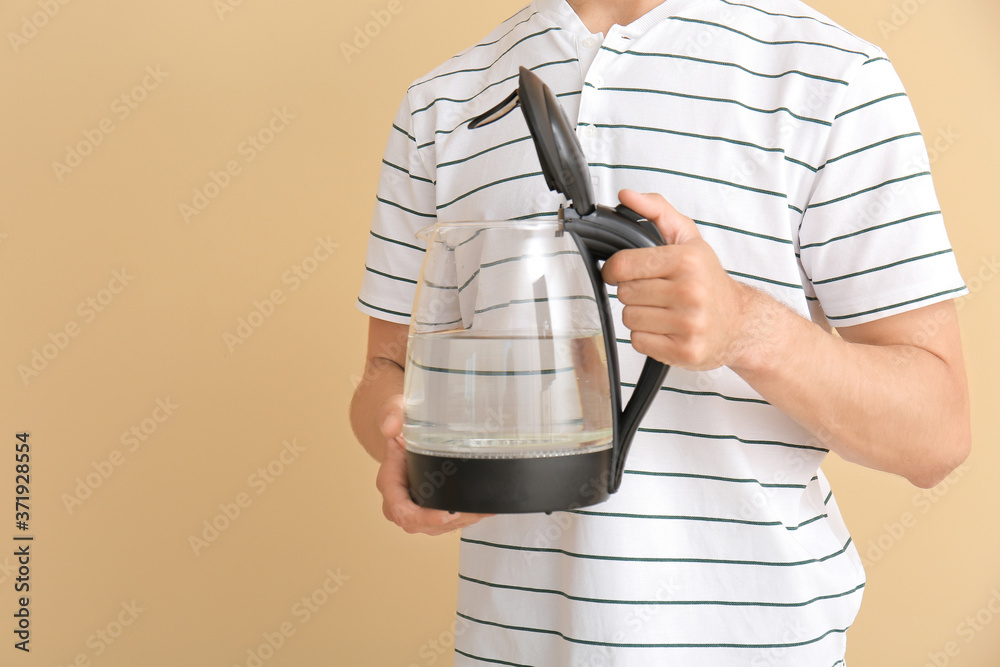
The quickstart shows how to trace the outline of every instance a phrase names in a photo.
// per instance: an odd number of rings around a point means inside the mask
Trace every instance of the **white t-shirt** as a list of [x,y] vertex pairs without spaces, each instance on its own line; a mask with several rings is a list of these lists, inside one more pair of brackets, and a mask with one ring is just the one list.
[[[614,206],[619,188],[661,193],[681,212],[693,218],[731,276],[765,292],[804,317],[839,327],[867,322],[965,294],[936,200],[922,137],[902,85],[884,53],[796,0],[668,0],[632,25],[613,27],[600,43],[564,0],[536,0],[483,40],[412,85],[400,109],[387,146],[359,306],[366,315],[401,323],[409,319],[424,246],[414,232],[436,221],[554,218],[562,199],[548,190],[520,111],[472,132],[466,122],[495,105],[516,87],[518,66],[530,67],[554,90],[576,127],[592,172],[596,202]],[[723,665],[832,667],[843,664],[847,631],[858,611],[865,580],[861,562],[819,466],[827,451],[822,443],[770,405],[729,369],[693,373],[673,368],[634,441],[621,490],[605,503],[563,514],[498,516],[463,531],[455,665]],[[613,298],[625,396],[642,365]]]

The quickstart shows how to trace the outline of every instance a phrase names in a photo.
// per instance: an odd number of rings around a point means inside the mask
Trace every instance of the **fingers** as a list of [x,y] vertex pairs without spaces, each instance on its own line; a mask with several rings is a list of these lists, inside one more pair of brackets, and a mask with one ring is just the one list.
[[376,479],[376,486],[383,497],[383,513],[386,518],[410,534],[419,533],[433,535],[443,534],[472,525],[488,515],[465,513],[452,514],[448,512],[423,508],[415,504],[410,497],[404,448],[398,440],[392,439],[387,444],[383,460]]
[[692,370],[710,370],[727,364],[727,360],[733,351],[730,333],[726,329],[726,325],[713,316],[711,312],[698,308],[666,308],[655,306],[625,306],[622,315],[622,322],[631,332],[631,344],[636,351],[670,365]]
[[733,305],[725,292],[710,280],[688,279],[649,279],[625,282],[618,286],[618,299],[623,305],[622,322],[631,332],[632,345],[639,352],[665,363],[693,370],[707,370],[725,364],[734,327],[733,314],[740,309]]
[[654,223],[657,227],[667,244],[682,244],[696,238],[700,238],[696,225],[691,219],[679,213],[663,196],[654,193],[644,194],[631,190],[626,189],[619,192],[619,200],[625,205]]
[[609,284],[616,285],[629,281],[663,278],[675,279],[694,278],[719,262],[706,242],[700,239],[695,239],[684,245],[673,245],[648,248],[620,250],[610,257],[604,264],[601,277]]
[[660,247],[618,251],[605,264],[601,274],[606,282],[615,286],[624,281],[666,276],[677,270],[679,261],[681,269],[687,260],[685,249],[704,245],[694,221],[680,213],[659,194],[643,194],[627,189],[619,192],[619,198],[621,202],[655,224],[668,245]]
[[664,308],[677,308],[682,303],[678,294],[679,288],[675,281],[660,278],[632,280],[618,284],[617,297],[624,306],[644,306]]
[[612,285],[617,285],[630,281],[665,277],[671,275],[674,271],[678,261],[678,246],[664,246],[664,247],[620,250],[612,255],[604,264],[602,270],[602,277],[605,282]]
[[631,336],[632,347],[638,352],[668,365],[692,371],[712,370],[725,364],[708,338],[691,335],[683,331],[672,334],[664,334],[641,331],[632,331]]
[[482,519],[486,515],[451,513],[423,508],[414,503],[410,497],[404,444],[401,437],[403,422],[403,407],[402,396],[396,396],[385,403],[377,417],[380,430],[386,441],[382,462],[376,478],[376,486],[383,497],[383,515],[409,533],[421,533],[431,535],[438,535],[466,527]]

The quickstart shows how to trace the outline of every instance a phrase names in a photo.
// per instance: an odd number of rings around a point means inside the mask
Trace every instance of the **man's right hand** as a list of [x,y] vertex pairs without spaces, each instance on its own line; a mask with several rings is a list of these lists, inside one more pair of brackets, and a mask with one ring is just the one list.
[[466,513],[450,513],[445,511],[423,508],[415,504],[410,497],[404,443],[401,435],[403,418],[402,396],[395,396],[388,401],[379,412],[379,427],[386,441],[383,457],[376,480],[376,486],[383,497],[383,512],[386,518],[412,534],[417,533],[439,535],[469,526],[490,515]]

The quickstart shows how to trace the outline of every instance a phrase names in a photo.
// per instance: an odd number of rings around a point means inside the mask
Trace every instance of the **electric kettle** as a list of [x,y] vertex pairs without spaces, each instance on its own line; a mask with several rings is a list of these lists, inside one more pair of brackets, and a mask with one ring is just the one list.
[[439,222],[419,233],[428,245],[419,280],[409,332],[404,385],[404,437],[411,497],[420,506],[457,512],[494,513],[552,512],[597,504],[619,488],[629,446],[641,419],[658,392],[669,367],[647,357],[630,399],[623,407],[614,328],[608,297],[598,263],[620,249],[662,246],[663,240],[653,224],[623,206],[613,208],[594,204],[589,169],[581,147],[555,96],[533,72],[521,67],[518,89],[498,106],[469,123],[472,131],[522,107],[548,186],[569,200],[554,221]]

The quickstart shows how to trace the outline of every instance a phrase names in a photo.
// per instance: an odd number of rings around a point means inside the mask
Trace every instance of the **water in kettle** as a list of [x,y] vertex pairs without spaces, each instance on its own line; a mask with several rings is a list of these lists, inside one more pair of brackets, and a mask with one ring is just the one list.
[[406,401],[403,434],[408,450],[423,454],[487,458],[549,456],[597,451],[611,446],[613,424],[604,338],[600,331],[588,331],[562,336],[541,336],[537,335],[486,337],[462,331],[415,334],[409,338],[405,384]]

